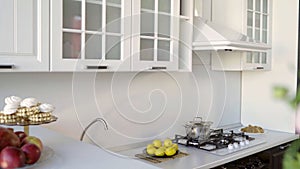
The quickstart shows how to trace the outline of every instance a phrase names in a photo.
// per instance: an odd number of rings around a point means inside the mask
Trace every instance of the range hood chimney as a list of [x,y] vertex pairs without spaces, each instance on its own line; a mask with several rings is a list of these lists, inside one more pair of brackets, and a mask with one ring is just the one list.
[[195,17],[194,20],[194,35],[193,50],[223,50],[230,51],[234,50],[241,51],[264,51],[272,48],[271,47],[271,46],[265,43],[257,42],[246,35],[243,34],[233,30],[224,26],[218,25],[212,22],[207,21],[200,17]]

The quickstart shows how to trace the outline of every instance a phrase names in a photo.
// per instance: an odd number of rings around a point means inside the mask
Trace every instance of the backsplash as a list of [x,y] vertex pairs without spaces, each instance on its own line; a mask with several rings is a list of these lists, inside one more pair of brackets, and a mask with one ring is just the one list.
[[[110,147],[128,144],[147,140],[159,137],[172,137],[175,133],[184,134],[185,130],[183,126],[184,123],[191,120],[196,116],[201,116],[205,120],[209,120],[214,122],[213,127],[236,123],[240,123],[240,72],[211,72],[208,64],[203,64],[201,61],[194,64],[192,73],[172,72],[144,72],[122,73],[0,73],[1,83],[1,91],[0,98],[4,100],[5,96],[16,95],[22,97],[35,97],[44,102],[50,103],[56,106],[55,115],[59,118],[57,122],[45,125],[44,126],[58,131],[79,140],[80,135],[84,127],[90,122],[97,117],[103,117],[107,121],[109,130],[105,131],[102,124],[96,124],[88,130],[86,137],[90,137],[96,144],[106,147]],[[0,107],[4,107],[4,101],[0,101]]]

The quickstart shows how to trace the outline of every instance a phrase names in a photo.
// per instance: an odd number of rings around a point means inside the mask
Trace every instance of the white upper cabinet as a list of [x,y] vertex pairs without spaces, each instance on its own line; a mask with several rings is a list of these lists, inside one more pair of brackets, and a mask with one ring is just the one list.
[[[191,67],[192,19],[193,11],[193,3],[176,0],[51,0],[51,50],[50,71],[142,71],[163,70],[172,71],[185,70],[190,71]],[[180,16],[180,4],[184,7],[184,12],[185,16]],[[184,24],[183,20],[190,20]],[[185,45],[180,45],[181,41]]]
[[52,20],[51,27],[51,62],[50,66],[52,71],[126,71],[130,70],[130,59],[131,25],[131,1],[123,0],[52,0],[51,9]]
[[[192,36],[191,31],[186,37],[179,35],[188,30],[184,24],[181,24],[180,17],[180,0],[95,0],[52,0],[51,9],[51,62],[50,67],[51,71],[132,71],[161,70],[176,71],[180,69],[191,70],[191,48],[187,47],[180,47],[180,38],[184,37],[185,46],[192,45],[187,42]],[[193,7],[193,3],[182,3],[185,7],[185,11],[192,11]]]
[[179,34],[179,24],[180,2],[179,0],[133,0],[133,11],[132,48],[132,69],[136,71],[145,70],[178,70]]
[[14,71],[18,72],[25,71],[49,71],[49,0],[1,0],[0,3],[0,63],[0,71]]

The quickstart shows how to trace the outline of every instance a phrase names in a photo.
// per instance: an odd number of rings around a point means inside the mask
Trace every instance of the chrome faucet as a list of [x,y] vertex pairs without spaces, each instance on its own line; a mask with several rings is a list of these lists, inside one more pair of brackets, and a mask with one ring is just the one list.
[[97,118],[95,119],[90,123],[88,125],[84,130],[81,135],[80,140],[81,141],[82,141],[84,136],[86,132],[89,128],[90,127],[95,123],[101,121],[103,123],[105,131],[106,130],[108,130],[108,126],[106,121],[102,118]]

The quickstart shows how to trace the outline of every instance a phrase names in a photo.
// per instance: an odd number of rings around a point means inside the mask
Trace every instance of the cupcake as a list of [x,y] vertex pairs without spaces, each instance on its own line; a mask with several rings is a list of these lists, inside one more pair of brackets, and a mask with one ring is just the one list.
[[32,115],[39,113],[40,111],[38,105],[39,107],[39,103],[37,99],[33,98],[27,98],[23,100],[20,103],[20,108],[18,108],[17,113],[18,116],[25,118],[27,118]]
[[16,123],[18,120],[19,119],[17,115],[16,116],[17,109],[18,107],[13,106],[15,105],[5,105],[4,110],[0,112],[0,122],[3,123]]
[[22,99],[18,97],[14,96],[10,96],[10,97],[5,98],[5,102],[6,104],[3,109],[4,110],[0,112],[0,123],[14,123],[18,122],[19,118],[17,115],[17,111],[19,107],[20,103]]
[[38,105],[38,107],[40,112],[36,114],[30,115],[28,119],[31,121],[36,122],[42,122],[51,121],[52,117],[52,112],[54,111],[55,107],[53,105],[45,103]]

